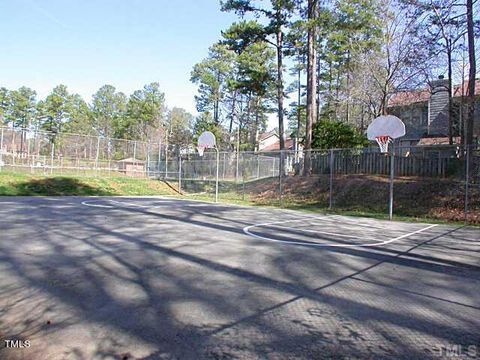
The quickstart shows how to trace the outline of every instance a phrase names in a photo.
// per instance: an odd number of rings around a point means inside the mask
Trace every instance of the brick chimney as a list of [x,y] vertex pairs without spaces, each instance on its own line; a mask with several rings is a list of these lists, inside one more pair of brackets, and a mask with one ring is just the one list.
[[448,104],[449,98],[448,80],[439,75],[439,79],[432,82],[432,93],[429,102],[428,135],[437,136],[448,136],[449,120]]

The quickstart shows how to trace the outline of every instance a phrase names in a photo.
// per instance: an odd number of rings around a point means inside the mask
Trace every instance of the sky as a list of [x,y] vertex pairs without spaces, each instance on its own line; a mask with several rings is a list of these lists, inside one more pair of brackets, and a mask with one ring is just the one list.
[[65,83],[71,93],[78,93],[88,102],[95,91],[104,84],[109,84],[128,95],[150,82],[159,82],[169,107],[181,107],[196,115],[194,99],[196,88],[189,80],[192,66],[207,56],[209,46],[219,40],[222,30],[238,19],[234,14],[220,12],[219,0],[0,0],[0,32],[1,36],[0,65],[0,85],[10,89],[26,86],[36,90],[40,99],[49,94],[54,86]]

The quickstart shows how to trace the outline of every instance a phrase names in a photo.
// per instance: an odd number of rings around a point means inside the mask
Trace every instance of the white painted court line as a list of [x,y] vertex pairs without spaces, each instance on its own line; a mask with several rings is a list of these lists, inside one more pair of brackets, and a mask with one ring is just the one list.
[[122,201],[108,200],[109,201],[112,203],[116,204],[129,206],[133,207],[146,208],[152,208],[156,206],[148,205],[143,205],[132,203],[124,202]]
[[[354,238],[358,239],[358,235],[354,235],[337,233],[324,231],[296,228],[292,227],[275,225],[276,228],[280,228],[298,231],[303,232],[315,233],[329,235],[344,237]],[[377,240],[379,239],[373,238],[364,238],[362,239],[369,240]],[[289,222],[291,221],[287,221],[285,222]],[[262,226],[265,227],[265,226],[266,225]]]
[[[88,207],[109,208],[115,208],[128,207],[149,208],[157,208],[163,206],[161,205],[144,205],[126,202],[118,201],[109,199],[107,200],[89,200],[83,201],[82,200],[81,205],[90,206]],[[98,202],[101,201],[108,202],[113,204],[115,205],[109,205],[93,204],[94,202]]]
[[84,205],[90,207],[107,208],[114,208],[114,206],[106,205],[96,204],[92,204],[92,201],[83,201],[82,200],[81,205]]
[[[379,246],[388,244],[408,237],[425,231],[438,225],[430,225],[421,229],[387,240],[378,242],[363,244],[337,244],[315,243],[310,243],[292,240],[282,240],[259,235],[251,232],[250,230],[257,227],[264,227],[277,224],[283,224],[288,222],[305,221],[305,219],[300,219],[279,221],[259,224],[250,225],[243,228],[244,233],[255,238],[267,241],[276,242],[287,244],[296,245],[306,246],[321,247],[364,247]],[[346,234],[334,233],[329,233],[332,235],[341,236]],[[299,230],[296,228],[291,228],[284,226],[282,227],[291,229],[295,230]],[[321,218],[326,218],[326,216]]]

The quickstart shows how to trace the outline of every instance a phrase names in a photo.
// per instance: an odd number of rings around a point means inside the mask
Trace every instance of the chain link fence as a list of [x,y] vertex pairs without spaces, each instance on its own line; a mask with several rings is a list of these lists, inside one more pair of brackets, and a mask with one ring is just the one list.
[[[219,153],[219,199],[232,201],[245,201],[261,205],[272,205],[300,209],[313,208],[345,213],[379,216],[389,216],[452,221],[465,221],[471,223],[480,223],[480,149],[477,145],[468,147],[454,145],[450,146],[418,146],[396,147],[387,154],[380,153],[377,147],[358,149],[338,149],[311,151],[307,153],[302,151],[263,152]],[[215,200],[216,152],[210,149],[202,158],[197,155],[182,156],[181,169],[174,177],[179,182],[184,193],[200,195]],[[303,173],[306,156],[310,157],[311,170],[308,176]],[[280,161],[285,163],[285,172],[280,174]]]
[[156,175],[149,173],[151,167],[147,166],[160,156],[166,156],[168,147],[159,143],[149,143],[145,142],[65,133],[53,133],[23,129],[17,129],[2,127],[0,131],[0,170],[20,172],[26,172],[34,174],[58,174],[115,176],[120,175],[143,177]]
[[[183,193],[205,199],[215,199],[218,168],[218,199],[228,201],[242,201],[262,205],[271,205],[302,209],[310,208],[367,215],[423,218],[480,223],[480,147],[476,145],[467,147],[458,145],[394,147],[389,154],[380,153],[379,148],[317,150],[313,151],[219,152],[209,148],[201,158],[193,147],[186,150],[174,145],[168,145],[161,139],[154,143],[71,134],[54,134],[38,131],[34,132],[23,129],[0,128],[0,171],[23,172],[46,175],[121,176],[149,178],[170,182]],[[311,163],[311,171],[305,177],[304,170],[305,163]],[[279,173],[283,162],[284,173]]]

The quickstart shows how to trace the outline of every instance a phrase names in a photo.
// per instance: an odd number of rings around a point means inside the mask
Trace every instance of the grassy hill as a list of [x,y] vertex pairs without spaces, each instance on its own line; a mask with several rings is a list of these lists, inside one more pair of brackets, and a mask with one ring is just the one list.
[[[436,219],[442,221],[464,222],[464,210],[465,186],[463,182],[445,178],[427,178],[405,177],[395,179],[394,192],[394,213],[396,217],[416,218],[422,220]],[[334,180],[333,193],[333,211],[346,214],[372,216],[381,215],[385,216],[388,212],[389,182],[388,177],[369,175],[355,175],[345,176],[337,175]],[[285,180],[283,186],[283,206],[294,209],[327,209],[329,204],[329,186],[328,175],[318,177],[290,177]],[[278,205],[278,180],[264,179],[247,185],[246,191],[249,195],[249,200],[259,205]],[[475,224],[480,224],[480,187],[472,185],[470,189],[468,222]]]
[[123,195],[127,196],[156,195],[174,195],[178,193],[173,188],[162,182],[153,180],[129,178],[130,177],[87,177],[65,176],[44,176],[6,172],[0,172],[0,196],[57,196],[61,195],[92,196],[108,196]]

